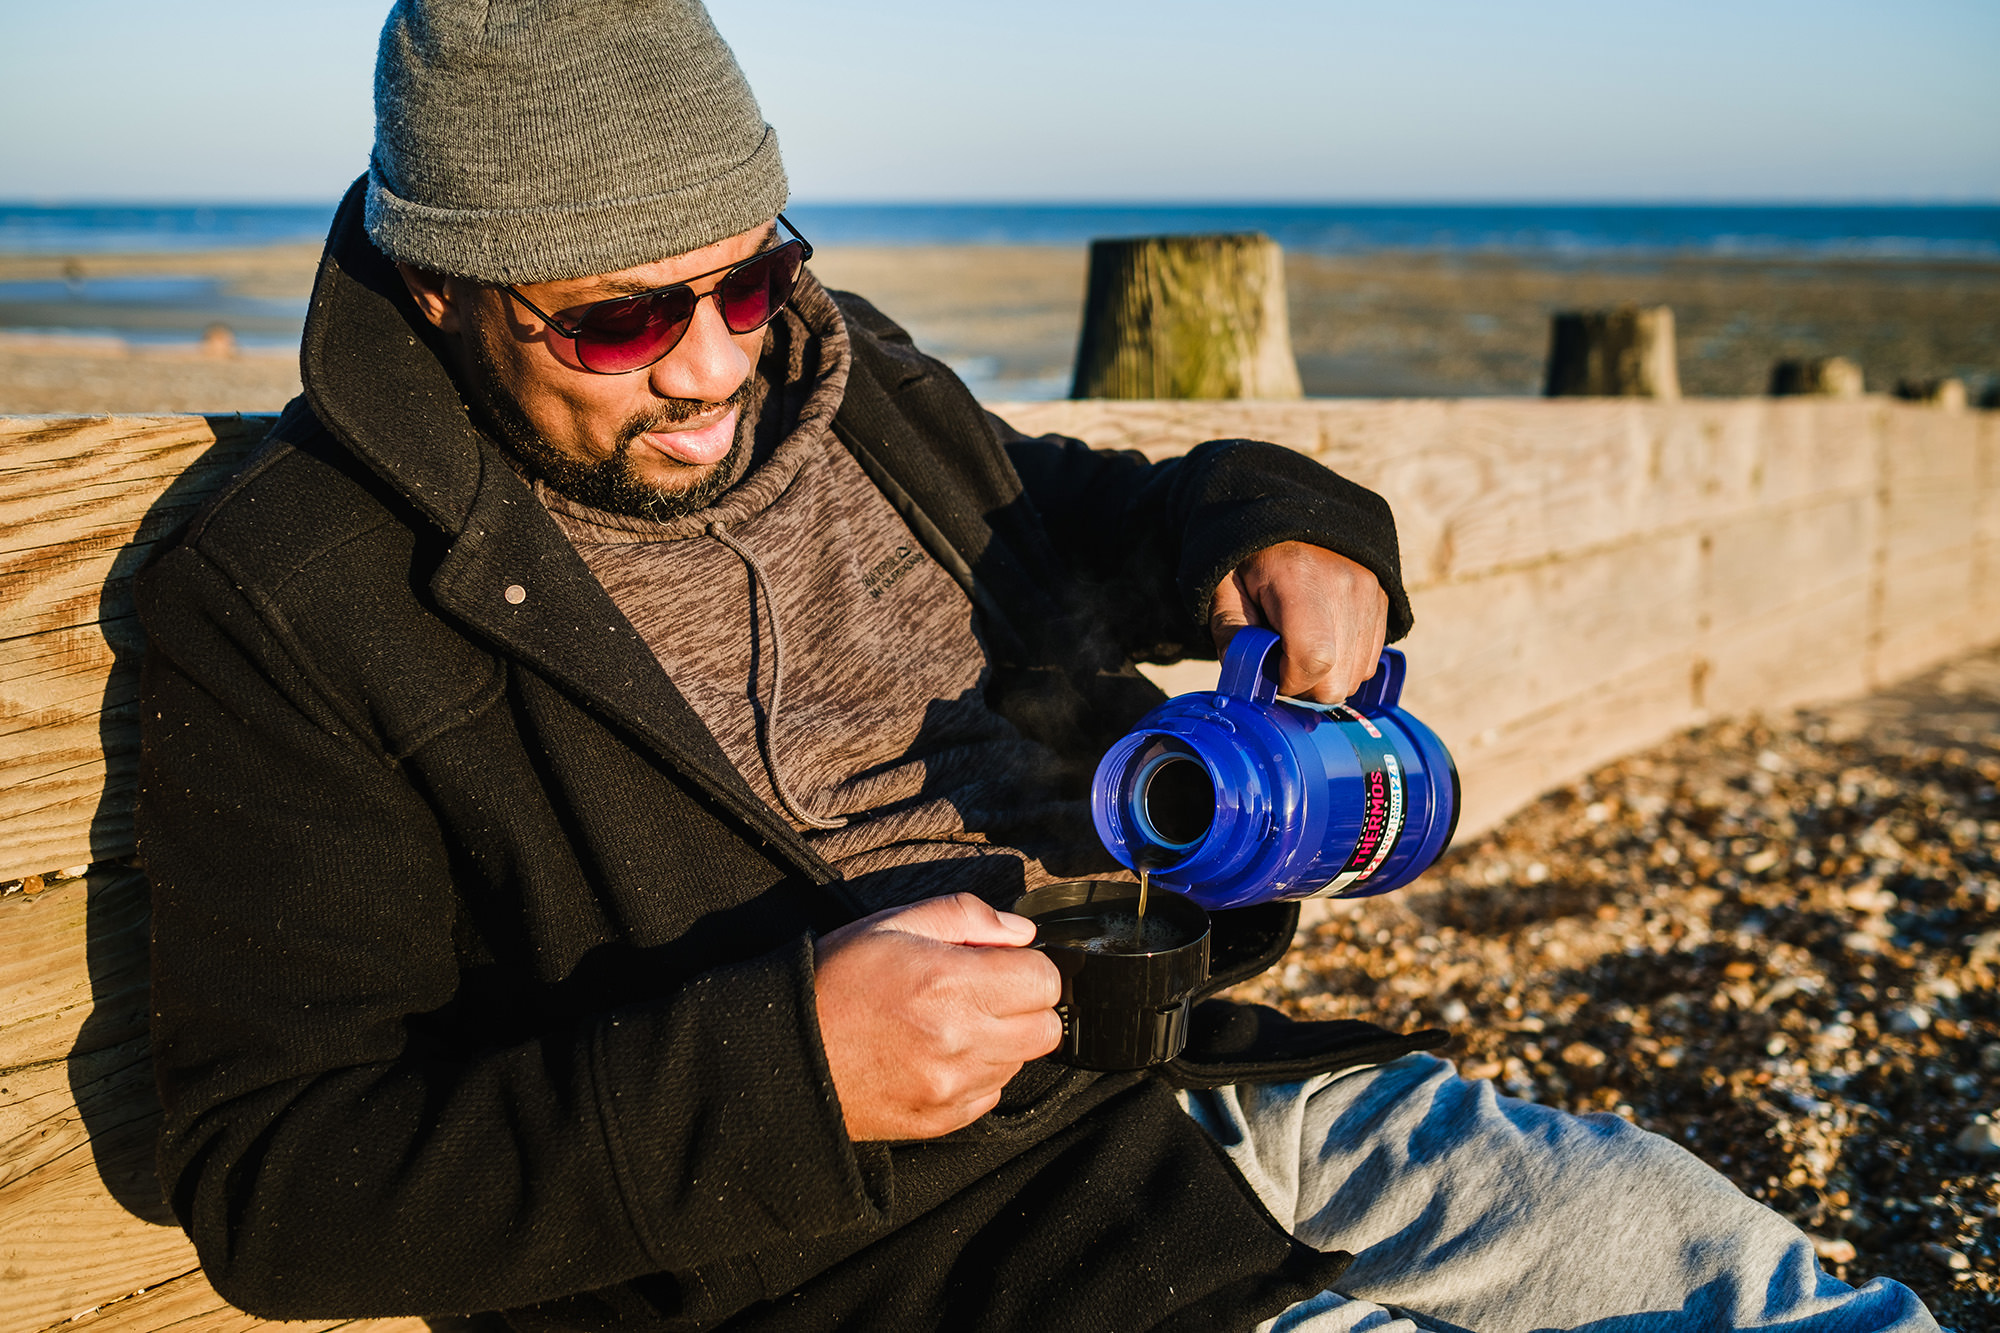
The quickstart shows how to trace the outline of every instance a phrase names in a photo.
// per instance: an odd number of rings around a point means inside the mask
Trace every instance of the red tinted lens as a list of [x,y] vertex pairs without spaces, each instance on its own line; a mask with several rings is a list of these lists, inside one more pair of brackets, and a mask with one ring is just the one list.
[[602,373],[619,373],[644,367],[661,358],[681,338],[692,318],[695,299],[689,288],[680,286],[591,306],[580,323],[575,341],[578,357],[587,368]]
[[766,324],[790,298],[803,262],[801,242],[792,240],[750,260],[730,271],[718,285],[714,293],[726,326],[734,333],[748,333]]

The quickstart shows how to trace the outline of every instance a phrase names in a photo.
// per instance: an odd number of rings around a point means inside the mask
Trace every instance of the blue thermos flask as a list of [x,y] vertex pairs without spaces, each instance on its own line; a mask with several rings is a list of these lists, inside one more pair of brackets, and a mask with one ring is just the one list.
[[1151,869],[1153,882],[1176,889],[1210,910],[1307,896],[1358,897],[1388,892],[1413,880],[1443,853],[1455,829],[1459,802],[1458,776],[1450,754],[1431,729],[1398,706],[1406,665],[1402,653],[1387,648],[1375,675],[1345,704],[1321,705],[1276,697],[1277,635],[1258,626],[1239,629],[1226,648],[1217,690],[1180,695],[1155,708],[1105,754],[1094,775],[1092,800],[1094,822],[1105,847],[1126,867]]

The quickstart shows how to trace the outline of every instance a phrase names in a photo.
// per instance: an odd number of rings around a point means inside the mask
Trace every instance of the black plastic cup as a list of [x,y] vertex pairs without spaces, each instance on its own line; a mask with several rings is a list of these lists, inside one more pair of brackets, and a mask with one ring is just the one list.
[[1209,921],[1206,911],[1186,896],[1156,887],[1149,891],[1145,940],[1136,940],[1138,885],[1111,881],[1074,881],[1045,886],[1016,900],[1013,911],[1036,922],[1038,936],[1034,946],[1056,963],[1063,980],[1058,1012],[1064,1025],[1061,1043],[1051,1058],[1070,1066],[1101,1071],[1134,1070],[1170,1060],[1186,1046],[1190,999],[1209,974]]

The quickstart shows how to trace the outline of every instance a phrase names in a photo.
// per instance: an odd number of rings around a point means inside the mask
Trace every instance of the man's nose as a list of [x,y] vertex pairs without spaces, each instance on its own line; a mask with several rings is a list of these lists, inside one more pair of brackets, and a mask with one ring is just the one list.
[[656,394],[666,397],[718,403],[733,394],[751,372],[753,363],[730,333],[719,312],[715,298],[698,300],[690,325],[675,348],[651,368],[651,384]]

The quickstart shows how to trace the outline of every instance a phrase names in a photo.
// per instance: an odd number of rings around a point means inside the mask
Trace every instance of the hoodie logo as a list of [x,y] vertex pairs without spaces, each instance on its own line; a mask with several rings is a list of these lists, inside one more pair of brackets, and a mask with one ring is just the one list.
[[879,560],[867,570],[862,579],[862,587],[872,599],[879,599],[884,592],[891,588],[925,559],[922,552],[909,545],[898,545],[891,553]]

